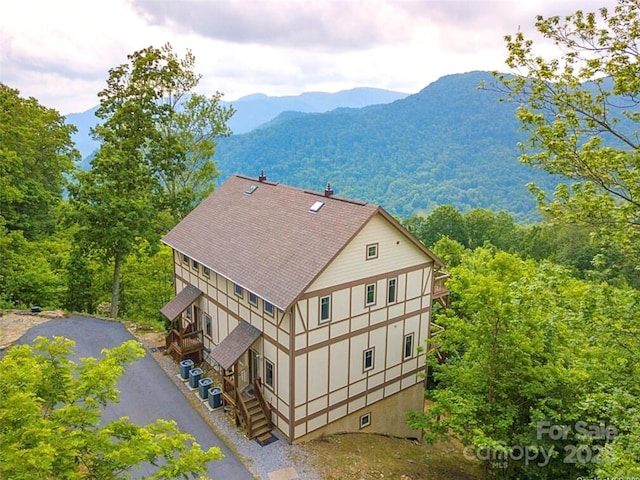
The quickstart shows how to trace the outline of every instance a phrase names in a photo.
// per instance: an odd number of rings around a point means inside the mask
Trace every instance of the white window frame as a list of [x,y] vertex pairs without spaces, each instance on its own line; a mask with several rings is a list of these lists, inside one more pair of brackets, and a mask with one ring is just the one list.
[[[366,307],[375,305],[376,303],[376,283],[373,283],[365,285],[365,305]],[[370,287],[372,287],[372,296],[373,298],[371,302],[369,302],[369,295]]]
[[372,424],[371,423],[371,412],[368,412],[360,416],[359,421],[359,428],[362,429],[367,427]]
[[244,288],[241,286],[237,284],[234,284],[234,294],[240,298],[244,299]]
[[[369,371],[374,369],[375,367],[375,349],[376,348],[372,347],[363,351],[363,372]],[[370,361],[371,365],[367,367],[367,359],[368,355],[367,355],[370,351]]]
[[[365,255],[366,260],[371,260],[376,259],[378,258],[379,248],[379,244],[377,243],[366,244],[366,257]],[[371,249],[373,249],[373,253],[371,253]]]
[[[403,359],[406,360],[413,358],[414,354],[414,341],[415,337],[414,332],[410,332],[412,333],[407,334],[404,336],[403,345]],[[407,354],[407,340],[411,341],[410,342],[410,351],[408,356]]]
[[[251,292],[249,292],[249,303],[254,306],[257,306],[258,304],[258,296],[255,294]],[[252,299],[253,297],[253,301]]]
[[[275,383],[275,364],[271,361],[269,359],[265,358],[265,372],[264,385],[265,385],[271,389],[274,389]],[[271,372],[271,376],[270,381],[269,383],[269,378],[267,374],[270,370]],[[271,367],[269,370],[269,366]]]
[[[325,323],[330,321],[331,317],[331,297],[329,296],[322,296],[324,297],[320,297],[319,306],[320,309],[319,314],[319,323]],[[326,310],[327,314],[326,317],[323,317],[323,302],[325,299],[327,303],[327,307]]]
[[205,316],[205,334],[208,338],[212,338],[212,319],[211,315],[205,313],[204,318]]
[[210,278],[210,274],[211,272],[209,268],[203,265],[202,272],[203,270],[203,275],[208,278]]
[[[397,287],[398,281],[397,283],[397,278],[390,278],[387,282],[387,303],[390,304],[395,304],[397,301]],[[393,300],[390,299],[390,294],[392,290],[391,289],[393,288]],[[393,281],[393,287],[391,285]]]
[[265,301],[267,300],[263,300],[263,309],[266,314],[272,316],[273,318],[274,314],[274,307],[272,303]]

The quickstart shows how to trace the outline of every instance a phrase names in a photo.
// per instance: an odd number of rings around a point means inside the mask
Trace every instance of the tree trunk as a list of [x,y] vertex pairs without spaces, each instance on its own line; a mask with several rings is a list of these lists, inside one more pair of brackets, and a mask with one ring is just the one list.
[[114,320],[118,318],[119,303],[120,285],[120,279],[121,269],[123,258],[120,253],[116,253],[114,257],[114,267],[112,285],[111,315]]

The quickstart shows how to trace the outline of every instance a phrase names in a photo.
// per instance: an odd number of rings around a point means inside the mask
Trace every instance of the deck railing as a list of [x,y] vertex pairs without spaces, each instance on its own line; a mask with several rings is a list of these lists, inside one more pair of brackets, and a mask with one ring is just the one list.
[[254,389],[256,397],[267,419],[269,429],[273,428],[272,427],[272,419],[271,408],[264,395],[262,388],[262,382],[260,377],[257,377],[254,381]]

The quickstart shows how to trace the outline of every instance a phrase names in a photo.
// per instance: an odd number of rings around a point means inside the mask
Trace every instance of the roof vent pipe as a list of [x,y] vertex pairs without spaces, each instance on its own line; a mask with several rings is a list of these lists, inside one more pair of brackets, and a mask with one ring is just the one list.
[[262,182],[266,181],[267,177],[265,175],[263,170],[262,169],[258,178],[259,183],[260,182]]
[[327,197],[331,197],[333,194],[334,193],[332,187],[331,189],[330,183],[328,183],[326,188],[324,192],[324,195]]

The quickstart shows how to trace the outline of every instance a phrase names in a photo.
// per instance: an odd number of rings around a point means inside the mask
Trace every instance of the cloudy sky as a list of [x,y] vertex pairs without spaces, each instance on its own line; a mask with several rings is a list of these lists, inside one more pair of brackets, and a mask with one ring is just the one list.
[[0,81],[64,114],[85,111],[98,103],[97,93],[104,88],[109,68],[125,63],[127,54],[149,46],[159,47],[168,41],[181,57],[189,48],[196,56],[196,71],[203,76],[197,92],[207,94],[220,91],[229,102],[245,95],[258,92],[273,96],[294,95],[307,91],[333,92],[355,87],[375,87],[414,93],[444,75],[475,70],[505,70],[506,49],[503,37],[521,30],[537,41],[533,27],[536,15],[565,15],[580,9],[591,11],[603,6],[615,6],[615,0],[4,0],[0,11]]

